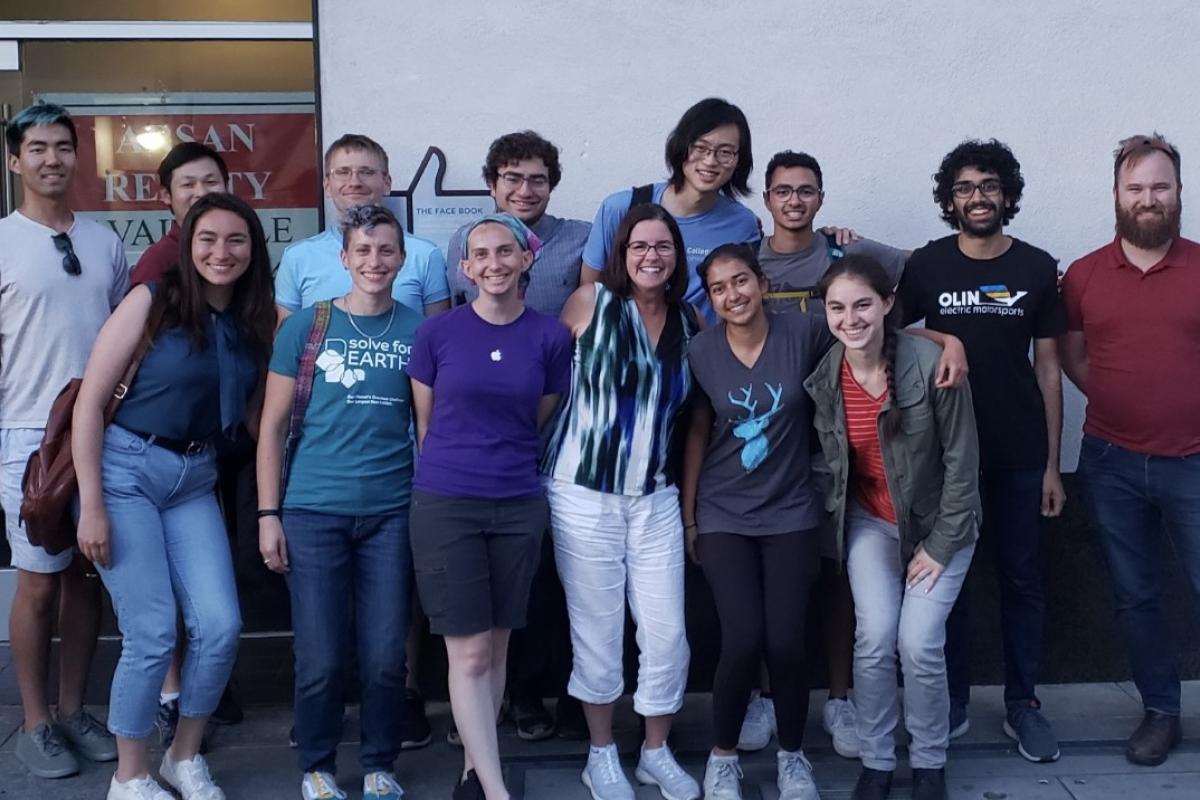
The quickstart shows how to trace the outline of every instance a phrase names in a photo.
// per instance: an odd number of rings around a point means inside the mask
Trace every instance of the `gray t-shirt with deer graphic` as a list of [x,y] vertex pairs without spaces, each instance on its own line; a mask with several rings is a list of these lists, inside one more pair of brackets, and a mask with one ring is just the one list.
[[753,367],[747,367],[730,351],[724,322],[697,335],[690,344],[689,363],[699,386],[713,407],[714,420],[700,475],[696,514],[699,533],[730,533],[746,535],[770,535],[816,529],[821,521],[823,501],[810,470],[812,446],[812,405],[802,383],[834,340],[823,317],[805,314],[772,314],[768,316],[769,330],[761,352]]

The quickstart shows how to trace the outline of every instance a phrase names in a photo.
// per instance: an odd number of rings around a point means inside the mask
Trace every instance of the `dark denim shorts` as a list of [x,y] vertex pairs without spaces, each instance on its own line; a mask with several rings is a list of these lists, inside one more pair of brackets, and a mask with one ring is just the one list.
[[498,500],[444,496],[414,490],[410,508],[410,538],[419,597],[434,634],[464,636],[496,629],[517,629],[525,626],[531,583],[539,561],[541,540],[549,523],[548,503],[544,496]]

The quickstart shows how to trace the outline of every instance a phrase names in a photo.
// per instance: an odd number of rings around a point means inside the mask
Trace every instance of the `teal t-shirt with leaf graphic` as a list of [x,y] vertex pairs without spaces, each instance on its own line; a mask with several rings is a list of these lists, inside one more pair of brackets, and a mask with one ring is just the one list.
[[[312,393],[281,505],[285,509],[351,516],[388,513],[404,509],[409,502],[413,464],[410,424],[412,418],[410,385],[406,369],[417,329],[424,319],[420,314],[397,302],[394,311],[372,316],[354,316],[357,330],[346,313],[334,306],[316,364]],[[297,375],[300,359],[312,325],[315,309],[311,306],[289,317],[278,331],[269,370],[292,379]]]

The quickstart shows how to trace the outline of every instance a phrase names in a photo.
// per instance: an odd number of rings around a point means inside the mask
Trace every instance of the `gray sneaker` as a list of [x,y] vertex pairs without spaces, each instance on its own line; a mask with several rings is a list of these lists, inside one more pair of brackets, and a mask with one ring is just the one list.
[[57,732],[47,723],[43,723],[27,733],[23,729],[18,732],[15,755],[35,777],[52,779],[68,777],[79,773],[79,764]]
[[1059,759],[1060,753],[1058,742],[1050,724],[1040,712],[1037,702],[1033,701],[1027,705],[1015,705],[1009,708],[1003,727],[1004,734],[1016,741],[1020,755],[1032,762],[1039,763],[1053,762]]
[[58,720],[55,726],[62,736],[73,748],[76,752],[94,762],[114,762],[118,756],[115,738],[103,725],[82,708],[74,714],[66,718]]

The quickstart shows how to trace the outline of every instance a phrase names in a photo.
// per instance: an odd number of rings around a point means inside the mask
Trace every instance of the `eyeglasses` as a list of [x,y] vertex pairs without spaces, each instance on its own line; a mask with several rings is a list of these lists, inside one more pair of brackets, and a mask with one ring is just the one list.
[[768,190],[769,194],[778,202],[786,202],[794,194],[802,200],[809,201],[817,198],[821,194],[821,190],[811,185],[792,186],[788,185],[777,185]]
[[499,177],[506,187],[510,189],[517,189],[526,183],[530,189],[537,191],[545,191],[549,186],[549,178],[545,175],[524,175],[520,173],[510,172],[500,173]]
[[640,258],[646,256],[651,249],[664,258],[672,256],[675,252],[675,246],[673,243],[664,241],[651,244],[643,241],[635,241],[629,243],[626,247],[628,252],[636,257]]
[[353,177],[357,177],[361,179],[371,179],[381,174],[381,170],[373,167],[340,167],[329,171],[328,175],[340,181],[347,181]]
[[735,163],[739,152],[737,148],[730,146],[722,146],[715,148],[701,142],[693,142],[689,148],[689,158],[694,161],[703,161],[711,156],[715,156],[716,162],[723,166],[728,166]]
[[996,196],[1001,194],[1003,186],[1000,180],[992,178],[977,183],[970,181],[956,181],[952,186],[953,195],[960,199],[970,199],[978,189],[986,197]]
[[81,264],[73,248],[73,244],[67,233],[60,233],[52,236],[52,240],[57,251],[63,254],[62,263],[62,268],[68,275],[77,276],[81,274]]

